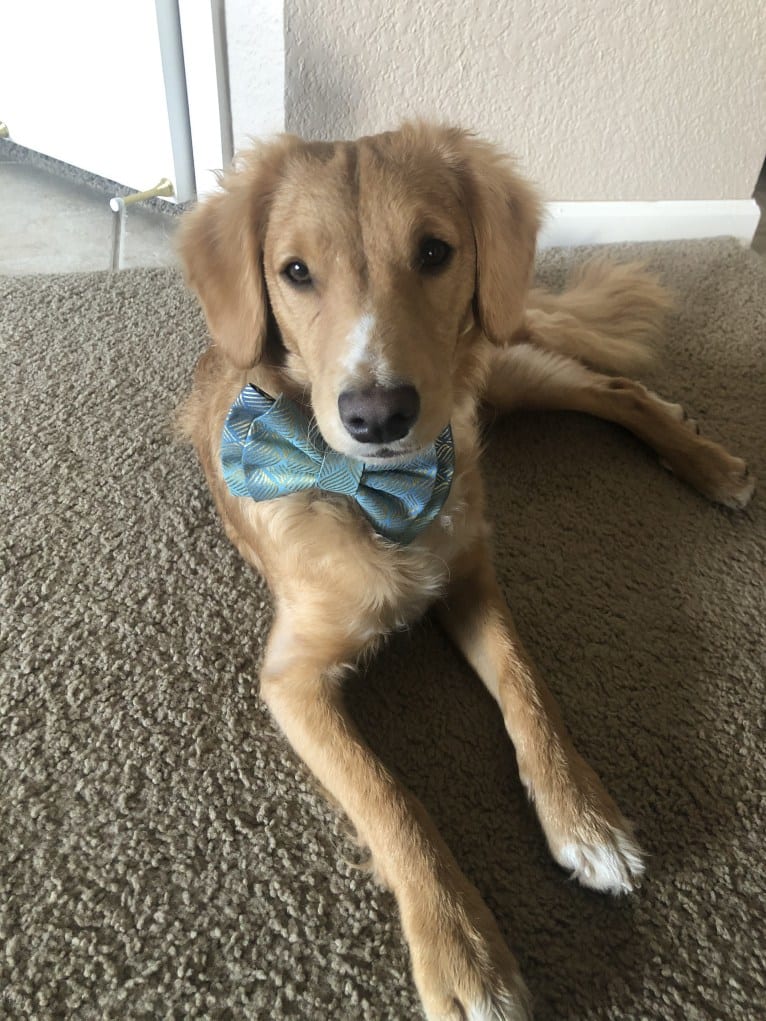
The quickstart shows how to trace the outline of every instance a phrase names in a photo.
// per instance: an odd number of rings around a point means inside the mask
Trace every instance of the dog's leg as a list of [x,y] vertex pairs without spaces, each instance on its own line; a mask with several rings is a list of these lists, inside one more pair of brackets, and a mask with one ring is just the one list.
[[643,872],[642,852],[635,840],[631,826],[621,814],[592,769],[575,750],[554,699],[527,656],[514,629],[510,613],[498,585],[486,546],[470,552],[454,569],[450,590],[439,612],[446,629],[500,706],[509,735],[514,743],[520,775],[535,808],[554,859],[585,886],[616,894],[631,891]]
[[332,798],[343,808],[372,854],[374,870],[396,895],[410,949],[414,978],[429,1021],[529,1021],[529,998],[517,966],[479,892],[466,879],[419,802],[396,782],[364,742],[343,708],[340,687],[341,665],[355,658],[358,648],[350,648],[348,639],[330,634],[337,607],[328,606],[321,634],[295,624],[292,617],[279,616],[270,640],[261,683],[261,694],[289,741]]
[[627,378],[610,376],[592,371],[573,359],[551,354],[529,344],[498,349],[494,352],[485,399],[500,410],[527,408],[581,411],[620,424],[656,450],[665,466],[709,498],[733,508],[740,508],[746,505],[753,493],[755,482],[744,461],[731,455],[720,445],[700,435],[695,423],[687,418],[681,406],[664,401],[639,383]]

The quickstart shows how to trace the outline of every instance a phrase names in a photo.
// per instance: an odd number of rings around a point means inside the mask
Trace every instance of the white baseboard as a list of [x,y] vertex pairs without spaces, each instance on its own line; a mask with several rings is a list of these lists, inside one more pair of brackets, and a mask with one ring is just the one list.
[[754,199],[738,200],[708,200],[633,202],[606,201],[550,202],[546,208],[547,218],[539,239],[539,248],[562,247],[628,242],[677,240],[731,235],[747,246],[751,243],[760,219],[760,209]]

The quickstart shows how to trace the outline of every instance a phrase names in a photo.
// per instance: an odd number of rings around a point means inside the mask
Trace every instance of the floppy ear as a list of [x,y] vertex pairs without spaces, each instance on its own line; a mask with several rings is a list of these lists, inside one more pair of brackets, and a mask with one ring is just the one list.
[[496,343],[507,344],[522,322],[527,293],[532,275],[537,235],[541,221],[542,209],[541,202],[531,185],[516,174],[512,160],[493,146],[464,132],[457,132],[458,169],[474,231],[477,254],[475,305],[478,320],[486,335]]
[[233,364],[243,369],[252,367],[261,359],[265,345],[269,315],[268,297],[262,267],[262,251],[271,200],[287,153],[300,142],[293,136],[281,136],[275,141],[263,144],[239,158],[233,169],[222,178],[222,190],[203,201],[184,218],[179,233],[178,248],[189,284],[196,291],[202,305],[213,341]]

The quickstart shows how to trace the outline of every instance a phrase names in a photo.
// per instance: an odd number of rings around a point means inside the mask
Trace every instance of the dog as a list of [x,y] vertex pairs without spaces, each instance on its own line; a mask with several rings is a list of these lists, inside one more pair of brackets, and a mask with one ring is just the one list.
[[[575,747],[551,694],[524,651],[493,570],[479,464],[483,407],[577,410],[619,423],[655,449],[666,466],[711,499],[735,508],[746,505],[755,485],[744,462],[701,435],[680,406],[665,401],[622,373],[642,366],[672,302],[659,281],[636,264],[588,263],[559,295],[530,286],[542,204],[507,156],[464,130],[413,122],[398,130],[349,142],[325,143],[282,135],[241,155],[214,194],[185,216],[178,245],[185,273],[204,310],[212,343],[197,364],[193,388],[180,411],[181,427],[196,449],[227,534],[246,561],[265,576],[274,598],[275,617],[260,675],[260,694],[290,744],[349,819],[369,852],[377,876],[395,895],[425,1016],[431,1021],[520,1021],[531,1017],[530,995],[495,921],[421,806],[372,753],[344,709],[341,686],[347,673],[388,634],[417,620],[433,607],[447,632],[497,702],[516,752],[518,768],[555,860],[585,886],[618,895],[635,889],[645,866],[633,829]],[[259,431],[274,419],[298,437],[299,473],[283,432],[266,437]]]

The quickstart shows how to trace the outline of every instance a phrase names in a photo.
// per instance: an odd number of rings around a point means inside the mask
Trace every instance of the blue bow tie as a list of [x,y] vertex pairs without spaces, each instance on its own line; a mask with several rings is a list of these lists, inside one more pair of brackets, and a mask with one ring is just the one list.
[[240,393],[227,415],[221,443],[223,474],[229,489],[235,496],[248,496],[258,501],[270,500],[288,494],[317,489],[353,497],[378,533],[400,544],[407,544],[435,518],[447,499],[454,471],[454,448],[450,426],[445,428],[432,446],[409,461],[388,466],[371,465],[336,452],[325,443],[312,419],[294,402],[283,395],[273,398],[249,384]]

